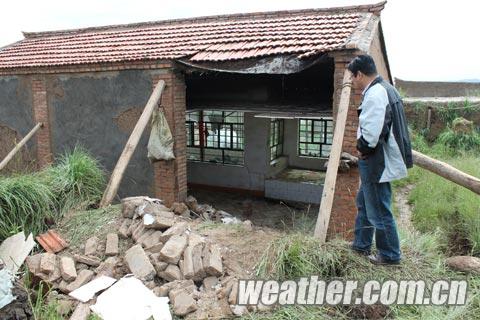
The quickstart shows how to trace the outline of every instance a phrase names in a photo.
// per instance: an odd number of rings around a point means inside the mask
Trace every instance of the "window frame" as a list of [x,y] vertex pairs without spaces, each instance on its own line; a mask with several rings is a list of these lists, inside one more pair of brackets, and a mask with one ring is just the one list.
[[[227,165],[244,165],[245,137],[244,116],[244,112],[219,110],[196,110],[187,112],[187,119],[189,113],[196,113],[199,120],[185,120],[187,140],[186,142],[187,152],[187,160],[189,161]],[[221,150],[221,161],[213,161],[210,159],[206,159],[206,150]],[[217,133],[215,134],[216,142],[214,139],[215,146],[209,145],[207,132],[209,127],[213,128],[218,125]],[[241,160],[235,163],[226,160],[227,151],[242,152],[237,158]],[[221,112],[222,122],[214,121],[206,121],[209,112]],[[221,139],[222,135],[220,130],[226,127],[229,128],[229,140],[226,144],[230,146],[221,146],[222,143],[225,144]],[[199,155],[198,159],[188,158],[189,149],[199,149]],[[241,122],[226,122],[224,119],[236,113]],[[237,134],[235,138],[236,142],[234,142],[234,127]],[[198,123],[198,130],[194,125]],[[198,141],[195,137],[198,136]]]
[[[269,139],[270,161],[273,161],[283,156],[284,146],[284,119],[272,118],[270,122],[269,135]],[[271,151],[275,148],[275,152]]]
[[[333,119],[330,117],[323,117],[321,118],[299,118],[297,123],[298,125],[297,136],[297,140],[298,144],[297,153],[299,157],[308,158],[323,159],[327,159],[330,155],[330,150],[326,156],[322,155],[323,151],[323,146],[331,146],[333,142]],[[302,153],[301,145],[306,143],[308,151],[308,145],[319,146],[319,155],[317,156],[306,153]],[[318,142],[315,138],[315,123],[319,123],[318,122],[322,123],[323,129],[322,137],[323,137],[322,141]],[[311,121],[310,127],[308,130],[302,131],[301,126],[303,121]],[[310,141],[301,141],[302,133],[310,133]],[[331,132],[328,131],[328,123],[331,123]],[[328,139],[329,133],[331,136],[331,143],[328,143]]]

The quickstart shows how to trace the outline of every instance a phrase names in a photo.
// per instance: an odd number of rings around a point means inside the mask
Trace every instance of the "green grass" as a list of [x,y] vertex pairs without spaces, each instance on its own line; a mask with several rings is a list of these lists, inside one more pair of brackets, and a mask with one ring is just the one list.
[[51,218],[53,214],[51,209],[54,205],[53,193],[37,174],[29,174],[25,175],[13,176],[0,179],[0,241],[22,230],[36,234],[42,231],[46,228],[46,219]]
[[120,215],[120,204],[109,206],[105,208],[76,212],[70,216],[68,216],[60,223],[59,228],[63,235],[69,239],[70,248],[77,248],[89,238],[93,235],[103,239],[109,231],[108,225],[114,222]]
[[[477,319],[480,308],[480,278],[472,276],[466,276],[449,270],[445,267],[440,238],[441,233],[423,233],[400,230],[401,245],[404,258],[401,267],[376,267],[371,264],[363,257],[351,252],[347,242],[340,240],[333,240],[322,246],[312,237],[299,234],[292,234],[271,243],[256,267],[256,276],[263,279],[290,280],[303,276],[318,275],[320,279],[328,281],[333,279],[356,280],[362,283],[368,280],[424,280],[429,283],[439,279],[467,279],[469,286],[468,303],[464,306],[455,307],[439,306],[432,307],[426,306],[404,306],[392,305],[383,309],[384,313],[396,319]],[[356,306],[298,306],[279,307],[270,313],[254,312],[241,318],[254,320],[267,319],[354,319],[362,315],[368,314],[368,308]]]
[[[417,176],[415,186],[410,195],[410,200],[414,206],[413,221],[416,228],[423,232],[434,231],[438,228],[443,235],[443,245],[448,249],[456,249],[450,248],[452,240],[462,241],[463,240],[467,241],[469,251],[476,255],[480,255],[480,197],[471,191],[432,173],[423,170],[417,172]],[[480,178],[480,169],[478,157],[473,156],[464,156],[454,159],[442,159],[462,171]]]
[[67,210],[74,208],[84,208],[96,203],[101,197],[105,183],[103,173],[97,161],[82,148],[76,148],[61,157],[56,164],[37,173],[0,177],[0,228],[0,241],[22,230],[28,233],[32,232],[35,236],[49,228],[49,224],[59,220]]

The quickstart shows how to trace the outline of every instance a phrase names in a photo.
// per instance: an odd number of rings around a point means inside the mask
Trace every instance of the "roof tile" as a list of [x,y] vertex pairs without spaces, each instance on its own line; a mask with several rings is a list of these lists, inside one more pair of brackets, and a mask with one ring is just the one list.
[[300,13],[296,12],[284,13],[280,16],[236,15],[230,19],[216,20],[180,20],[141,24],[67,31],[27,34],[25,39],[12,45],[0,49],[0,69],[47,66],[70,65],[139,60],[186,59],[193,61],[220,61],[235,60],[282,54],[296,54],[300,57],[305,57],[316,53],[344,48],[344,44],[364,19],[369,19],[372,14],[363,11],[342,13],[311,10]]

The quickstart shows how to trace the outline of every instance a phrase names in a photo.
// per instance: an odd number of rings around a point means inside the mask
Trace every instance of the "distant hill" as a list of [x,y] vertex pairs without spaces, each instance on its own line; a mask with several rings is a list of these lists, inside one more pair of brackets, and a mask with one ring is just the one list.
[[476,83],[480,83],[480,79],[465,79],[456,81],[454,82],[461,82]]

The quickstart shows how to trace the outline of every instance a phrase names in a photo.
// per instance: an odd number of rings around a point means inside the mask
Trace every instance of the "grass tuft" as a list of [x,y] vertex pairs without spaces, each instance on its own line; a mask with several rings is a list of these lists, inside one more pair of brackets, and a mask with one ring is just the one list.
[[31,232],[35,235],[45,231],[51,223],[58,221],[67,210],[74,208],[84,208],[93,204],[100,200],[105,183],[104,174],[97,161],[82,148],[76,147],[73,151],[62,156],[57,164],[37,173],[31,174],[15,175],[7,177],[0,177],[0,228],[0,241],[20,231]]

